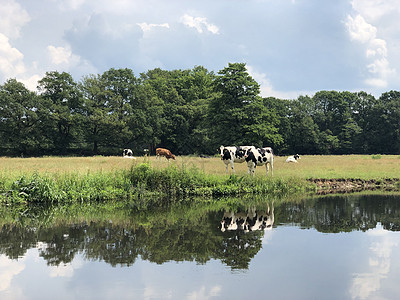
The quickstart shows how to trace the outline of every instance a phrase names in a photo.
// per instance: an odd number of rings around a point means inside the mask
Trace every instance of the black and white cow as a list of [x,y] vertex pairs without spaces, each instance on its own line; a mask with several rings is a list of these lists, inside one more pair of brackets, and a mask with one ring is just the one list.
[[247,163],[248,168],[248,172],[252,175],[254,175],[256,166],[260,166],[265,165],[266,167],[266,173],[268,176],[269,167],[271,170],[271,177],[273,174],[273,163],[274,159],[273,150],[271,147],[259,148],[254,148],[254,147],[246,150],[245,155],[245,159]]
[[222,219],[220,224],[220,228],[222,232],[228,231],[241,230],[245,232],[248,232],[260,230],[269,230],[273,228],[274,222],[274,209],[273,205],[271,210],[269,205],[265,211],[258,211],[254,208],[250,208],[247,212],[225,212]]
[[230,165],[232,170],[235,174],[234,163],[241,163],[245,162],[245,154],[246,150],[253,148],[255,147],[253,146],[238,146],[240,147],[232,146],[220,146],[219,151],[220,156],[226,167],[226,173],[228,173],[228,165]]
[[124,149],[123,152],[123,157],[126,158],[136,159],[137,158],[133,157],[133,151],[130,149]]
[[297,160],[301,158],[300,157],[298,154],[294,154],[296,155],[290,156],[286,159],[287,164],[288,163],[292,162],[297,163]]

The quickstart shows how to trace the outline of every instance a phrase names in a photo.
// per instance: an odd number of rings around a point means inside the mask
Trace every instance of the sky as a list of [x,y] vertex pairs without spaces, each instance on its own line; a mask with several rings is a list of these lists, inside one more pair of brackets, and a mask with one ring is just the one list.
[[101,74],[111,68],[131,68],[136,76],[158,67],[165,70],[190,69],[200,65],[216,73],[232,63],[246,63],[249,74],[260,84],[261,96],[294,99],[301,95],[311,95],[322,90],[349,91],[353,92],[364,91],[378,97],[385,92],[400,89],[400,0],[196,0],[40,0],[0,0],[0,84],[11,78],[15,78],[31,90],[36,90],[37,82],[49,71],[69,72],[77,82],[89,74]]

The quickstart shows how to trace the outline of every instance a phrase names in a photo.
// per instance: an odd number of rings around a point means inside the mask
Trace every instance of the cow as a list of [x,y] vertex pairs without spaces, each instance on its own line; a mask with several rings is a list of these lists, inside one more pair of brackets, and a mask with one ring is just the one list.
[[172,154],[170,150],[163,148],[157,148],[156,151],[156,160],[158,157],[161,161],[161,156],[165,156],[168,161],[172,158],[174,160],[176,159],[175,155]]
[[240,147],[232,146],[226,146],[226,147],[221,145],[219,149],[219,154],[226,167],[226,173],[228,173],[228,165],[230,165],[232,170],[235,174],[234,163],[241,163],[245,162],[245,157],[244,157],[246,150],[252,148],[256,148],[253,146],[238,146]]
[[245,153],[245,159],[247,163],[248,169],[248,173],[254,176],[256,166],[260,166],[265,165],[266,167],[266,173],[268,176],[269,167],[271,170],[271,177],[273,174],[273,163],[274,159],[273,150],[271,147],[260,148],[256,148],[252,147],[254,148],[249,148]]
[[297,163],[298,161],[296,160],[300,159],[300,156],[298,154],[294,154],[296,155],[290,156],[286,159],[286,163],[288,163],[292,162]]
[[130,149],[124,149],[123,152],[123,157],[126,158],[136,159],[137,158],[133,157],[133,151]]
[[267,210],[263,211],[258,211],[254,208],[249,208],[247,212],[236,212],[236,213],[229,211],[225,212],[220,223],[220,228],[221,232],[238,230],[246,232],[261,230],[272,230],[274,223],[274,209],[273,204],[271,210],[268,204]]

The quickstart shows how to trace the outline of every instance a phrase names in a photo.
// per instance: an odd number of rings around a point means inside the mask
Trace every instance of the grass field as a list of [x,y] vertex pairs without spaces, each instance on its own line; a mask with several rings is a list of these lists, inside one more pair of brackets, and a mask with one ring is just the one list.
[[[86,174],[114,172],[119,170],[130,169],[132,165],[137,165],[143,162],[148,162],[154,169],[166,168],[169,164],[187,168],[195,167],[207,174],[225,175],[225,166],[219,157],[205,158],[186,156],[178,156],[176,160],[168,163],[166,159],[156,160],[154,156],[148,157],[139,157],[135,160],[121,157],[108,157],[96,156],[94,157],[53,157],[31,158],[0,158],[0,175],[11,178],[34,173],[56,176],[67,174]],[[274,178],[290,178],[294,177],[303,178],[358,178],[365,179],[388,178],[400,178],[400,155],[351,155],[333,156],[309,155],[302,156],[298,163],[285,163],[285,157],[276,156],[274,162]],[[240,176],[247,173],[246,163],[241,164],[235,164],[236,174]],[[256,176],[265,176],[265,166],[256,168]],[[227,173],[232,174],[230,167]]]
[[[0,202],[11,204],[39,203],[44,204],[63,203],[67,204],[112,201],[128,202],[138,209],[146,209],[157,206],[167,206],[197,195],[207,200],[211,197],[249,195],[261,195],[280,198],[301,193],[312,193],[317,191],[317,185],[305,179],[352,179],[338,182],[352,182],[356,179],[384,182],[378,179],[398,179],[400,175],[400,156],[385,156],[350,155],[346,156],[305,156],[297,163],[285,163],[285,157],[276,157],[274,164],[274,175],[266,177],[266,167],[257,167],[255,178],[248,176],[246,163],[235,164],[237,176],[226,176],[225,166],[219,157],[203,158],[191,156],[180,156],[174,161],[169,162],[164,158],[158,161],[154,157],[140,157],[133,159],[118,157],[53,157],[31,158],[0,158]],[[327,180],[318,180],[318,184]],[[232,170],[228,170],[228,174],[232,174]]]

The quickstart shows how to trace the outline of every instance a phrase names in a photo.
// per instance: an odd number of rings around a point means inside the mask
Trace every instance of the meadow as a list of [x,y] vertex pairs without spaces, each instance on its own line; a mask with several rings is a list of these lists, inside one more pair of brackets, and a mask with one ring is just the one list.
[[[178,168],[196,168],[206,174],[225,176],[226,172],[224,163],[217,157],[203,158],[192,156],[177,156],[176,160],[168,161],[164,158],[157,160],[154,156],[131,159],[114,156],[107,157],[99,156],[92,157],[52,157],[30,158],[14,158],[0,157],[0,176],[12,178],[35,173],[56,176],[68,174],[82,175],[87,174],[116,172],[129,169],[146,162],[154,169],[162,169],[172,165]],[[307,155],[301,157],[298,163],[285,163],[285,157],[275,155],[274,164],[274,177],[281,178],[300,178],[304,179],[315,178],[356,178],[365,179],[400,178],[400,155],[331,155],[327,156],[319,155]],[[248,174],[246,163],[235,164],[236,175],[241,176]],[[256,167],[256,176],[266,176],[265,167]],[[233,173],[228,166],[228,175]]]
[[400,177],[400,157],[393,155],[348,155],[346,156],[302,156],[298,163],[285,163],[285,157],[275,157],[273,176],[266,176],[266,167],[257,167],[255,177],[247,175],[247,164],[235,164],[236,174],[232,175],[230,167],[226,175],[225,164],[217,157],[203,158],[192,156],[178,156],[176,160],[168,161],[164,158],[158,160],[154,157],[138,157],[134,159],[119,157],[53,157],[31,158],[0,158],[0,202],[11,204],[16,203],[63,204],[113,201],[132,202],[132,206],[141,209],[146,209],[157,206],[164,206],[185,201],[190,198],[199,196],[209,200],[224,196],[265,195],[269,197],[284,197],[300,193],[316,192],[318,186],[308,179],[349,179],[376,180]]

